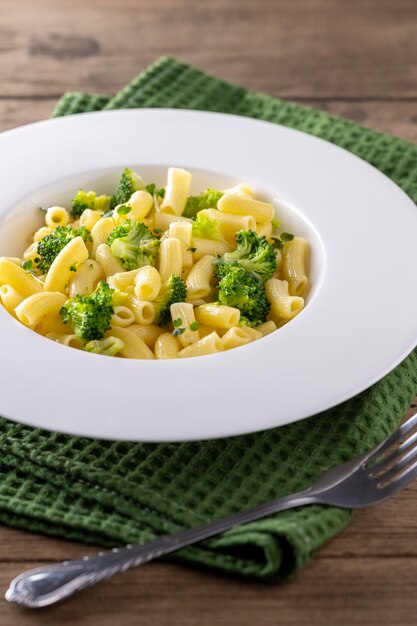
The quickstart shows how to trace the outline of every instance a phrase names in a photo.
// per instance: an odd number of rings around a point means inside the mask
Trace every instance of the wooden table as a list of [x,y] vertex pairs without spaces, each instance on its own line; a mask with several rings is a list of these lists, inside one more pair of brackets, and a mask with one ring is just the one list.
[[[188,0],[33,0],[0,0],[0,130],[48,117],[57,99],[65,90],[85,90],[112,94],[161,54],[171,54],[218,75],[257,90],[320,108],[412,141],[417,141],[417,1],[413,0],[214,0],[207,2]],[[296,579],[279,586],[264,586],[161,563],[150,564],[102,584],[57,607],[39,612],[28,612],[0,601],[0,626],[75,624],[79,626],[108,625],[184,626],[309,625],[415,626],[417,619],[417,486],[416,482],[397,497],[373,509],[358,512],[351,526],[324,548]],[[11,578],[24,569],[44,563],[94,552],[96,548],[0,527],[0,589],[3,594]]]

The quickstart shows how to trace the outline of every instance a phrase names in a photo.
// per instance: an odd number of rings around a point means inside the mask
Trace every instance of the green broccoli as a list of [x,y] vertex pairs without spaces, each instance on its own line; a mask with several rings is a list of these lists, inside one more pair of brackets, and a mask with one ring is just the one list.
[[37,249],[37,255],[39,256],[34,259],[38,269],[43,273],[47,273],[54,260],[64,247],[73,239],[78,236],[82,237],[84,241],[92,241],[90,231],[83,227],[74,230],[70,225],[66,226],[58,226],[49,234],[44,237],[38,242]]
[[218,222],[210,218],[206,215],[202,215],[199,213],[195,219],[192,224],[192,233],[193,237],[210,239],[219,241],[223,239]]
[[106,195],[97,196],[96,192],[92,191],[85,192],[84,190],[79,190],[74,198],[73,197],[72,204],[71,215],[74,219],[78,219],[86,208],[87,209],[96,210],[104,213],[111,208],[111,197]]
[[120,258],[125,268],[128,270],[136,269],[146,265],[155,265],[159,249],[160,243],[159,239],[152,234],[146,225],[136,220],[127,219],[120,225],[115,227],[108,237],[107,242],[111,249],[112,254],[116,257]]
[[91,295],[85,296],[77,295],[75,299],[68,300],[60,310],[60,314],[64,323],[69,323],[77,336],[85,340],[99,340],[110,327],[110,320],[114,312],[113,301],[114,290],[104,281],[100,281],[99,285]]
[[104,339],[94,340],[90,341],[86,343],[83,349],[88,352],[99,354],[107,356],[114,356],[124,348],[124,343],[121,339],[111,336]]
[[118,184],[115,196],[116,204],[123,204],[128,202],[132,194],[136,191],[144,188],[144,183],[141,177],[135,172],[128,168],[125,168],[118,183]]
[[274,246],[270,245],[264,235],[260,237],[253,230],[239,231],[235,236],[237,245],[237,249],[232,252],[223,254],[222,262],[228,262],[237,261],[244,267],[246,271],[252,273],[260,280],[265,281],[272,277],[276,270],[276,252]]
[[183,302],[186,300],[187,290],[184,280],[178,276],[171,275],[169,279],[164,283],[162,285],[157,298],[153,302],[155,308],[156,316],[155,322],[161,326],[166,326],[171,321],[170,308],[171,304],[178,302]]
[[221,304],[237,308],[241,311],[240,323],[255,327],[265,322],[270,309],[270,304],[266,296],[264,285],[262,281],[254,274],[246,271],[244,267],[237,261],[227,262],[219,261],[215,267],[215,275],[220,278],[219,285],[219,300]]
[[187,200],[185,208],[183,212],[183,216],[190,218],[195,218],[198,212],[204,209],[217,208],[217,204],[219,200],[223,194],[221,191],[214,189],[208,189],[202,193],[198,196],[190,196]]

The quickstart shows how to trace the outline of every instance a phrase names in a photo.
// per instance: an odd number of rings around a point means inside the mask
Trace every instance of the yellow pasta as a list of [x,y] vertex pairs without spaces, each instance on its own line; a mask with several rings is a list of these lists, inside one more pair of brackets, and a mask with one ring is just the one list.
[[208,296],[212,290],[211,283],[214,273],[214,263],[215,257],[211,255],[204,255],[194,264],[189,273],[186,280],[187,292],[187,297],[189,301],[194,301]]
[[0,287],[0,298],[1,302],[7,311],[14,316],[16,316],[15,309],[25,298],[15,289],[10,285],[5,284]]
[[144,190],[140,190],[133,193],[127,204],[131,207],[131,211],[122,217],[125,219],[134,219],[140,221],[148,215],[150,211],[153,206],[153,198],[151,194]]
[[130,306],[132,310],[134,316],[134,320],[139,324],[145,325],[152,324],[154,321],[156,316],[154,307],[151,302],[141,301],[131,298],[130,302]]
[[47,209],[45,216],[45,220],[46,226],[50,228],[54,228],[58,226],[66,226],[69,221],[69,215],[64,207],[56,206],[52,206]]
[[6,284],[11,286],[25,298],[36,293],[40,292],[43,288],[40,282],[15,263],[3,257],[0,257],[0,286]]
[[156,340],[164,331],[161,327],[153,324],[147,325],[142,325],[135,323],[129,326],[129,330],[134,333],[142,339],[151,350],[154,350]]
[[89,295],[95,290],[99,281],[104,278],[104,274],[102,266],[96,261],[92,259],[87,259],[79,265],[76,272],[73,272],[69,284],[69,298],[75,298],[77,294],[84,296]]
[[110,234],[115,227],[115,224],[112,218],[101,218],[93,227],[91,231],[91,235],[93,242],[92,251],[92,255],[95,256],[98,246],[106,242]]
[[53,232],[53,228],[50,228],[46,226],[43,226],[36,231],[33,237],[33,241],[37,243],[42,239],[48,235]]
[[82,238],[78,235],[66,245],[57,256],[53,262],[46,276],[44,287],[45,291],[58,291],[65,292],[68,285],[72,277],[71,274],[77,270],[78,266],[88,259],[89,255],[88,251]]
[[238,325],[240,318],[240,310],[236,308],[223,305],[210,304],[206,304],[195,308],[195,314],[196,320],[200,323],[209,326],[213,326],[217,328],[230,328]]
[[[282,236],[276,222],[274,205],[257,199],[253,188],[242,182],[221,192],[209,188],[188,202],[192,173],[173,167],[168,170],[166,191],[146,184],[136,172],[132,173],[135,190],[124,203],[117,206],[104,217],[101,210],[85,209],[76,220],[71,220],[69,207],[49,206],[45,216],[46,225],[36,231],[22,257],[0,257],[0,302],[9,313],[34,331],[62,345],[102,355],[141,359],[174,359],[208,355],[242,346],[273,333],[301,311],[308,286],[308,244],[302,237]],[[53,234],[58,225],[69,229],[84,228],[92,235],[65,239],[66,230]],[[108,245],[109,236],[116,227],[120,228],[116,245]],[[102,196],[105,206],[113,206],[110,196]],[[40,245],[47,235],[54,235]],[[197,215],[198,225],[192,228]]]
[[33,328],[41,322],[44,317],[58,313],[59,311],[64,305],[67,299],[64,294],[57,292],[53,292],[43,291],[43,292],[32,295],[25,299],[16,307],[15,312],[18,319],[25,325]]
[[80,226],[87,229],[91,232],[93,228],[102,218],[101,214],[97,211],[89,209],[85,209],[80,217]]
[[67,334],[55,332],[50,332],[45,335],[48,339],[56,342],[66,346],[72,347],[78,349],[82,349],[84,345],[83,340],[78,337],[74,334]]
[[158,295],[161,288],[161,277],[158,271],[153,266],[144,266],[138,270],[134,280],[134,292],[137,299],[140,300],[153,301]]
[[181,276],[182,270],[182,245],[179,239],[173,237],[169,237],[162,240],[159,252],[159,273],[162,282],[165,282],[169,277],[172,274],[176,276]]
[[256,330],[262,334],[262,336],[265,336],[273,332],[278,328],[273,320],[270,320],[265,322],[259,326],[256,327]]
[[192,224],[192,220],[188,218],[184,217],[180,215],[173,215],[166,213],[157,212],[154,217],[155,227],[161,231],[168,229],[171,223],[179,222],[183,222]]
[[125,271],[122,262],[116,257],[112,255],[110,247],[105,243],[99,245],[96,251],[95,256],[97,262],[101,265],[105,275],[110,276],[120,273]]
[[168,176],[165,196],[160,208],[163,213],[178,215],[182,214],[186,204],[191,182],[191,174],[185,170],[172,167],[168,169]]
[[114,326],[125,327],[129,326],[135,322],[135,317],[134,313],[131,309],[126,306],[119,305],[114,307],[114,312],[111,318],[110,323],[112,327]]
[[192,328],[196,321],[193,305],[189,303],[179,302],[171,305],[170,310],[174,328],[180,332],[178,339],[181,345],[185,347],[199,340],[199,333],[198,329],[194,329]]
[[157,359],[173,359],[178,358],[179,352],[179,346],[177,341],[175,337],[170,333],[164,333],[159,336],[156,341],[155,346],[155,355]]
[[250,215],[234,215],[226,213],[222,213],[221,211],[214,209],[206,209],[199,212],[199,217],[206,217],[219,223],[220,231],[225,238],[234,245],[235,243],[235,233],[241,230],[256,230],[256,221],[254,217]]
[[194,260],[198,260],[204,256],[208,254],[214,256],[221,256],[227,252],[232,251],[232,246],[226,242],[218,241],[209,239],[197,238],[192,238],[193,258]]
[[127,358],[144,359],[155,359],[154,355],[150,348],[146,344],[136,333],[132,332],[128,328],[115,327],[105,333],[105,337],[113,336],[119,338],[124,343],[123,347],[118,354]]
[[179,351],[178,356],[181,358],[185,358],[197,356],[201,356],[223,351],[222,340],[216,332],[212,332],[212,333],[204,337],[195,343],[188,346]]
[[220,199],[218,203],[218,210],[222,212],[242,216],[246,215],[253,216],[257,222],[262,223],[269,222],[275,217],[275,209],[272,204],[259,201],[249,197],[244,197],[234,194],[225,194]]
[[301,311],[304,306],[304,302],[303,298],[296,296],[290,296],[288,288],[288,281],[273,278],[265,282],[265,288],[268,299],[271,304],[271,308],[274,314],[280,318],[287,320],[291,319],[297,315]]
[[300,237],[296,237],[285,245],[283,259],[283,273],[284,277],[288,282],[290,294],[296,296],[303,296],[307,290],[308,284],[308,278],[306,274],[306,265],[308,249],[308,244],[306,240]]
[[192,224],[189,222],[183,222],[178,221],[170,223],[169,228],[169,237],[174,237],[180,240],[182,244],[182,254],[183,252],[182,264],[183,268],[188,269],[193,265],[193,257],[191,251],[192,229]]
[[260,338],[263,336],[262,333],[257,330],[244,326],[240,327],[233,327],[228,330],[221,338],[222,344],[224,350],[228,350],[236,347],[244,345]]

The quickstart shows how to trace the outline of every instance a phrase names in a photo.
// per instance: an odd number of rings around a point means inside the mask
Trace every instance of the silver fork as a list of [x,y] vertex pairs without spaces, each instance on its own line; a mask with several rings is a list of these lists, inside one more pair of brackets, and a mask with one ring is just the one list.
[[5,597],[9,601],[31,608],[39,608],[53,604],[81,590],[113,575],[226,531],[238,525],[245,524],[287,509],[310,504],[326,504],[346,508],[360,508],[376,504],[388,498],[406,486],[417,474],[417,432],[412,433],[413,428],[417,426],[417,412],[399,427],[394,433],[378,446],[359,456],[327,471],[315,483],[305,490],[232,515],[228,517],[158,538],[146,543],[118,548],[93,556],[29,570],[16,577],[11,583]]

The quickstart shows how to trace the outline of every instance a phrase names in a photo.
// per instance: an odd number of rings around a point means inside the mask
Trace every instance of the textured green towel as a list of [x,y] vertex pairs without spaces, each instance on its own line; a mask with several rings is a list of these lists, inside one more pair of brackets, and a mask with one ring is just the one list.
[[[296,424],[252,435],[214,441],[183,444],[135,444],[97,441],[44,432],[0,419],[0,519],[6,523],[47,533],[111,546],[140,540],[222,516],[305,487],[325,470],[376,444],[398,425],[417,390],[417,350],[400,365],[373,387],[351,400],[327,412]],[[417,201],[417,147],[405,142],[314,110],[254,93],[217,79],[170,58],[161,58],[112,99],[100,95],[66,94],[55,109],[54,116],[104,109],[135,107],[170,107],[215,110],[264,119],[309,132],[346,148],[373,164],[399,184],[413,199]],[[279,580],[303,566],[322,545],[341,530],[350,521],[350,512],[330,507],[312,506],[286,512],[232,531],[199,546],[181,551],[175,558],[262,580]]]

